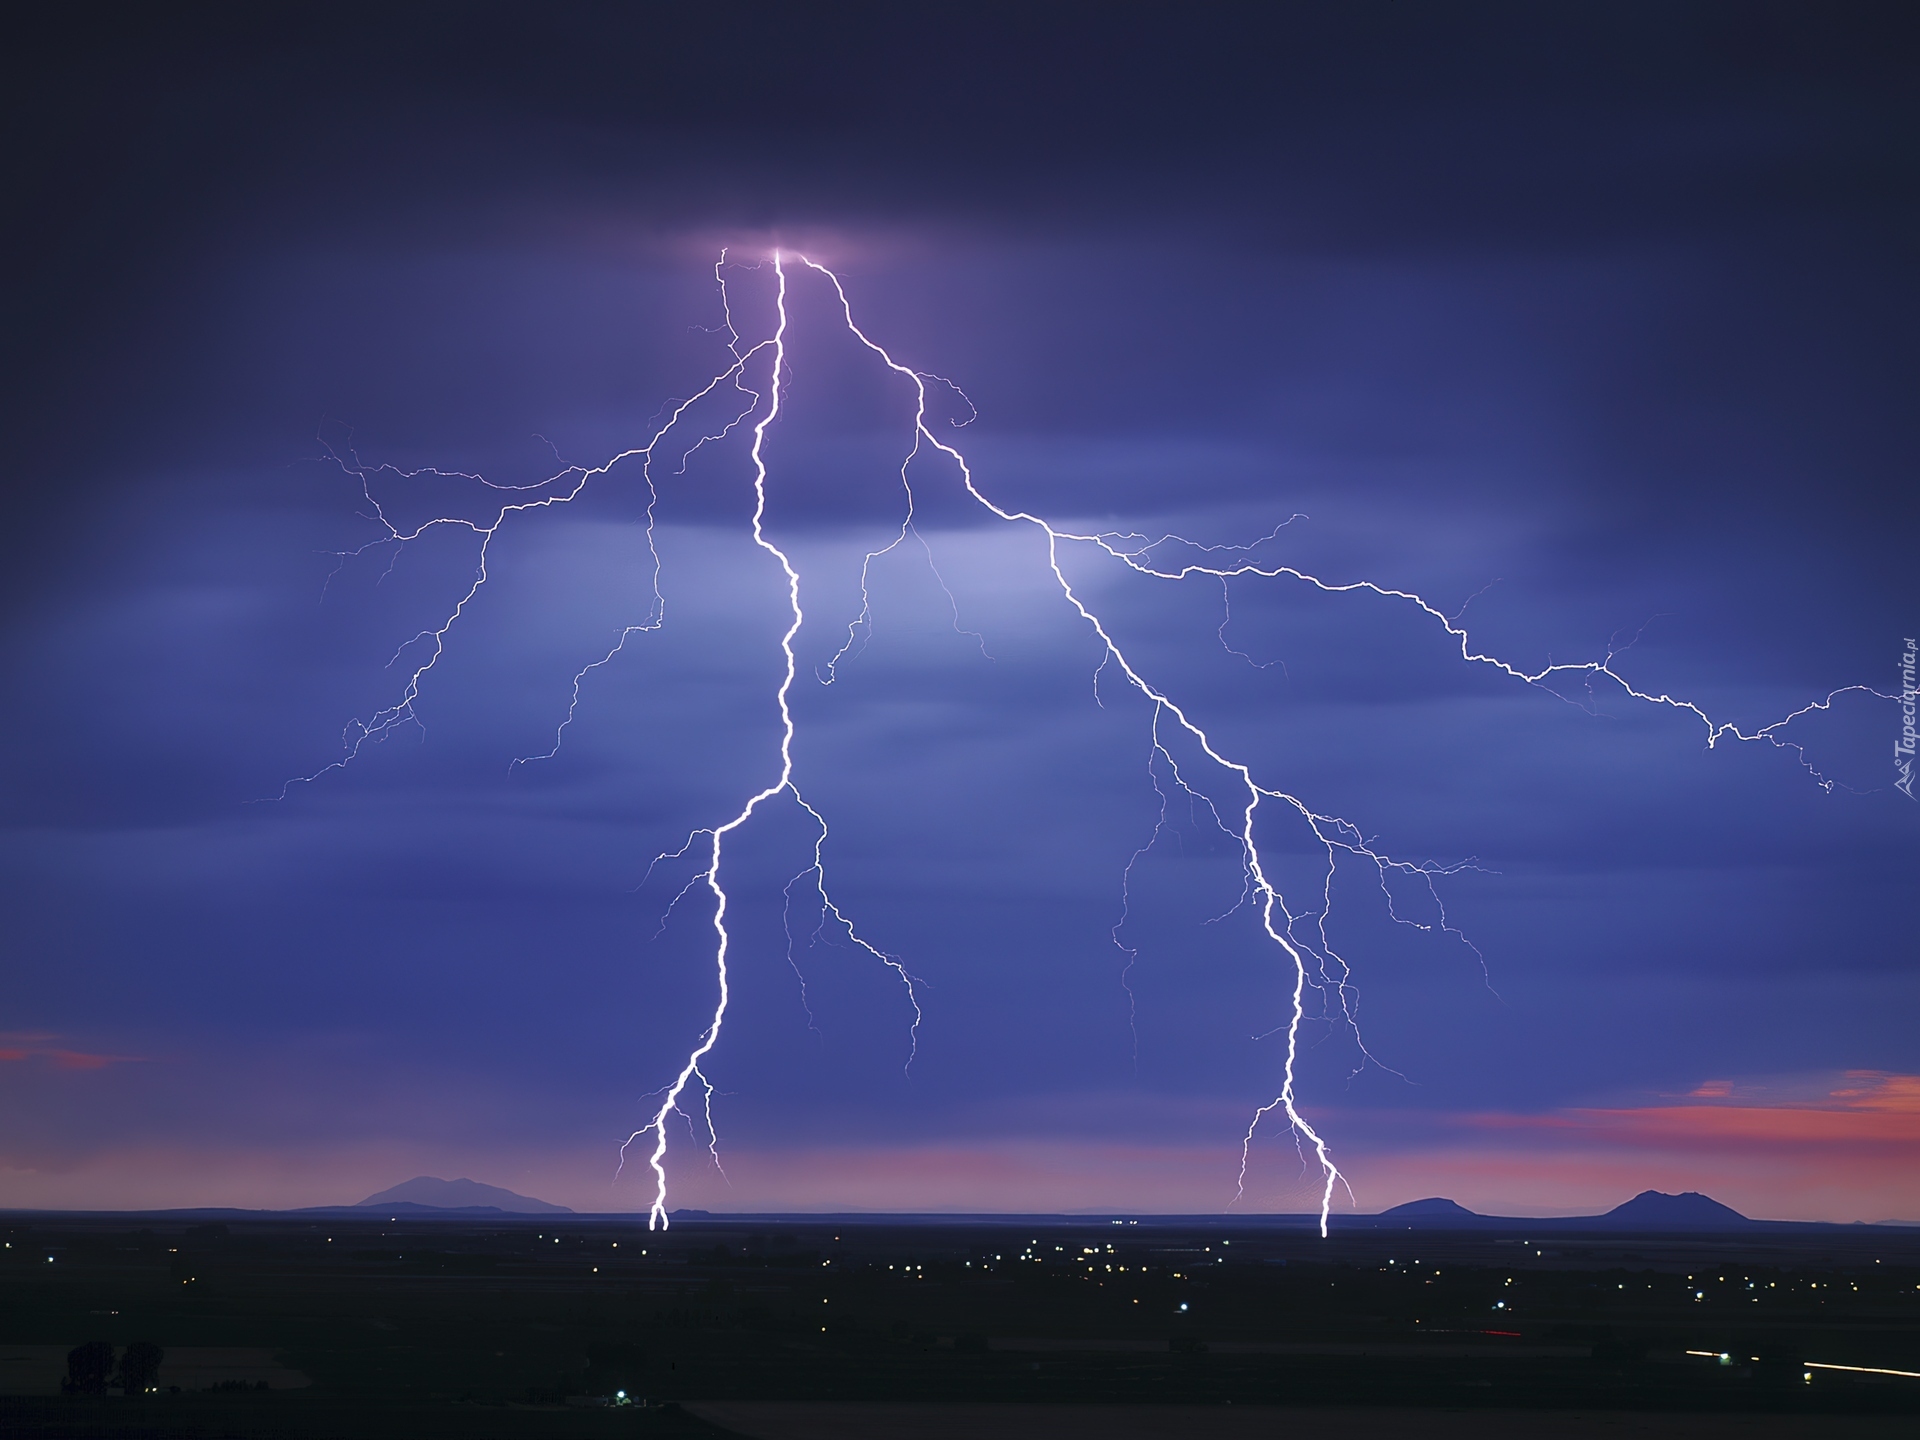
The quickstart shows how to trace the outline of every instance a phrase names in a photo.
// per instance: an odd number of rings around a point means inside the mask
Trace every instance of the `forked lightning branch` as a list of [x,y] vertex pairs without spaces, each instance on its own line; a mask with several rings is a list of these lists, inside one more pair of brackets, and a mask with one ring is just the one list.
[[[833,899],[826,868],[830,818],[806,799],[795,764],[796,642],[810,623],[848,636],[818,680],[825,684],[871,621],[869,578],[874,561],[912,539],[926,545],[915,524],[917,489],[952,486],[991,523],[1026,529],[1039,540],[1052,589],[1101,651],[1097,676],[1120,681],[1140,698],[1148,715],[1149,782],[1165,802],[1169,788],[1189,796],[1236,845],[1248,904],[1285,982],[1284,1049],[1269,1100],[1248,1115],[1234,1197],[1244,1195],[1253,1144],[1263,1123],[1285,1124],[1316,1174],[1321,1234],[1343,1179],[1328,1142],[1303,1113],[1295,1079],[1310,998],[1358,1039],[1349,965],[1329,937],[1335,871],[1355,863],[1426,889],[1438,920],[1427,924],[1387,911],[1396,922],[1453,933],[1433,882],[1456,868],[1401,860],[1372,846],[1357,823],[1329,814],[1216,739],[1201,708],[1128,650],[1085,592],[1071,581],[1066,556],[1079,552],[1167,584],[1255,579],[1412,608],[1464,664],[1493,668],[1521,685],[1578,688],[1570,702],[1589,705],[1596,686],[1612,687],[1631,700],[1684,713],[1700,725],[1709,749],[1728,739],[1788,749],[1823,789],[1833,787],[1786,732],[1793,721],[1850,693],[1881,694],[1864,685],[1845,686],[1767,726],[1744,731],[1683,698],[1638,689],[1614,669],[1618,655],[1527,670],[1476,649],[1463,625],[1415,592],[1365,579],[1330,579],[1256,559],[1257,546],[1199,545],[1182,537],[1071,530],[994,499],[930,404],[930,387],[958,392],[951,382],[903,362],[861,329],[840,276],[805,255],[776,251],[757,264],[739,266],[723,255],[714,268],[728,362],[688,399],[674,403],[647,441],[592,467],[568,467],[534,486],[504,488],[477,476],[458,476],[491,497],[488,519],[444,516],[402,528],[392,522],[378,492],[424,473],[365,468],[351,453],[334,457],[360,484],[381,534],[349,555],[408,545],[437,530],[469,531],[477,548],[471,577],[435,627],[412,636],[394,654],[406,677],[392,703],[349,725],[341,757],[288,785],[318,782],[396,730],[418,724],[416,706],[489,572],[492,544],[506,526],[533,523],[597,486],[637,480],[644,489],[646,563],[652,576],[650,605],[575,674],[570,696],[558,697],[554,746],[536,761],[557,754],[580,707],[591,703],[595,672],[617,661],[629,644],[667,621],[654,523],[661,484],[705,446],[746,437],[752,485],[751,540],[783,584],[786,606],[779,651],[777,764],[741,778],[738,808],[713,818],[655,864],[692,863],[675,904],[700,891],[711,907],[713,1008],[647,1117],[621,1148],[621,1164],[642,1153],[655,1180],[648,1227],[668,1224],[670,1121],[696,1107],[711,1161],[720,1159],[711,1085],[703,1065],[721,1044],[732,991],[728,842],[772,805],[792,805],[815,830],[810,864],[789,882],[817,888],[823,919],[902,985],[918,1026],[924,1013],[907,962],[862,933]],[[778,433],[789,372],[790,292],[800,285],[825,287],[834,314],[895,387],[913,436],[899,457],[899,525],[892,541],[864,558],[857,616],[809,616],[807,582],[794,558],[767,530],[769,496],[781,485]],[[1302,895],[1283,894],[1270,861],[1271,834],[1282,824],[1301,830],[1325,856],[1323,877]],[[771,332],[749,338],[736,329],[735,287],[771,287]]]

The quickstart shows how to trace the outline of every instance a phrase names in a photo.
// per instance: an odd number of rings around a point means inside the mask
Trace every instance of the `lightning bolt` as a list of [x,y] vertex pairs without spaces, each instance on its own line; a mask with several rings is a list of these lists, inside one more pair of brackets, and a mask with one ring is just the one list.
[[[1610,646],[1604,658],[1527,670],[1475,648],[1459,611],[1451,617],[1417,593],[1368,580],[1329,581],[1293,566],[1260,562],[1255,553],[1298,514],[1250,545],[1201,545],[1180,536],[1066,530],[1029,511],[1003,507],[980,489],[966,455],[931,428],[929,384],[942,386],[973,407],[954,382],[903,363],[861,329],[840,276],[804,254],[771,252],[775,321],[771,335],[748,346],[735,327],[724,250],[715,266],[730,362],[689,398],[673,403],[648,441],[591,468],[571,466],[530,487],[505,487],[474,476],[365,467],[351,451],[327,454],[357,480],[382,535],[339,556],[341,563],[388,545],[398,552],[437,528],[466,529],[479,538],[472,578],[440,624],[399,645],[389,666],[419,647],[397,701],[348,726],[340,758],[283,786],[316,782],[404,726],[422,724],[415,705],[454,628],[486,581],[490,546],[509,519],[568,504],[623,462],[636,461],[647,494],[645,538],[653,578],[650,609],[574,675],[570,700],[548,753],[515,760],[517,766],[557,755],[592,673],[615,662],[631,639],[665,624],[655,532],[657,454],[682,430],[698,431],[679,453],[678,475],[694,453],[751,422],[752,540],[784,576],[788,609],[775,699],[780,734],[777,769],[729,818],[692,832],[680,848],[655,857],[654,866],[700,853],[704,860],[667,909],[703,884],[711,897],[716,999],[712,1013],[648,1121],[619,1148],[622,1167],[633,1146],[651,1136],[647,1160],[655,1181],[648,1228],[668,1225],[668,1123],[696,1084],[712,1160],[720,1162],[712,1086],[702,1066],[719,1042],[730,1001],[730,897],[725,880],[726,842],[769,804],[785,796],[815,825],[811,862],[787,883],[789,960],[806,986],[792,952],[791,910],[795,888],[804,881],[820,900],[820,935],[829,925],[900,981],[912,1011],[909,1067],[923,1016],[915,978],[900,959],[867,940],[829,894],[826,871],[827,819],[803,795],[795,778],[793,693],[798,671],[796,641],[806,624],[800,570],[765,530],[769,490],[768,433],[782,413],[787,360],[789,278],[808,273],[830,286],[847,333],[912,390],[913,439],[897,470],[905,510],[890,542],[865,554],[860,568],[859,607],[841,644],[815,677],[830,686],[872,633],[871,572],[877,561],[916,540],[951,607],[955,631],[986,642],[961,624],[959,607],[916,526],[915,468],[943,456],[967,497],[989,516],[1038,538],[1056,590],[1099,647],[1093,694],[1111,669],[1149,710],[1148,776],[1161,805],[1152,832],[1126,863],[1113,942],[1128,959],[1120,977],[1135,1021],[1129,975],[1138,951],[1124,942],[1133,868],[1167,830],[1169,802],[1178,791],[1237,847],[1244,888],[1233,910],[1251,907],[1288,980],[1283,1049],[1277,1092],[1249,1116],[1234,1200],[1244,1197],[1253,1147],[1263,1121],[1276,1115],[1318,1173],[1320,1233],[1325,1236],[1335,1193],[1346,1184],[1327,1143],[1299,1107],[1296,1078],[1309,990],[1332,995],[1365,1063],[1377,1064],[1360,1039],[1351,968],[1328,937],[1334,877],[1343,861],[1372,865],[1393,922],[1443,934],[1480,953],[1450,921],[1435,881],[1474,866],[1407,862],[1377,849],[1358,826],[1256,776],[1250,763],[1227,752],[1192,710],[1146,673],[1070,578],[1062,556],[1077,549],[1098,552],[1146,579],[1174,583],[1201,578],[1222,587],[1221,648],[1257,666],[1227,640],[1231,583],[1246,580],[1290,581],[1330,595],[1367,595],[1424,614],[1469,665],[1487,667],[1592,712],[1598,687],[1697,719],[1711,750],[1727,739],[1790,750],[1824,791],[1835,786],[1783,732],[1796,720],[1857,692],[1893,699],[1866,685],[1844,686],[1766,726],[1746,731],[1682,697],[1637,688],[1614,667],[1624,647]],[[395,524],[376,495],[375,476],[405,481],[424,475],[472,480],[489,490],[511,492],[486,521],[445,515],[406,529]],[[1262,837],[1271,824],[1302,824],[1327,858],[1311,909],[1290,906],[1269,870]],[[1422,885],[1437,917],[1430,923],[1399,913],[1392,884],[1396,876]],[[689,418],[696,407],[727,388],[741,399],[723,426],[701,429]],[[1226,788],[1219,798],[1182,763],[1176,744]],[[767,365],[764,392],[746,383],[750,366]]]

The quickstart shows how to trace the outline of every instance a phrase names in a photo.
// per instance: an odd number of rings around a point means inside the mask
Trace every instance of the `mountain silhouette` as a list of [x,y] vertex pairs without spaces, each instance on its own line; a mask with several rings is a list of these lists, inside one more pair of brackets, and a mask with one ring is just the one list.
[[1414,1218],[1435,1220],[1452,1219],[1480,1219],[1477,1214],[1450,1199],[1438,1197],[1430,1197],[1392,1207],[1380,1213],[1380,1218]]
[[406,1204],[436,1209],[494,1209],[502,1212],[526,1214],[573,1213],[568,1207],[553,1204],[464,1178],[450,1181],[434,1177],[420,1176],[368,1197],[355,1209]]
[[1745,1226],[1754,1223],[1739,1212],[1698,1192],[1670,1194],[1648,1189],[1598,1218],[1603,1223],[1619,1228],[1650,1229],[1725,1229]]
[[1618,1232],[1647,1231],[1722,1231],[1745,1229],[1768,1223],[1753,1220],[1697,1191],[1672,1194],[1649,1190],[1601,1215],[1522,1218],[1480,1214],[1444,1197],[1429,1197],[1393,1207],[1375,1216],[1352,1216],[1343,1223],[1360,1228],[1384,1227],[1431,1230],[1486,1230]]

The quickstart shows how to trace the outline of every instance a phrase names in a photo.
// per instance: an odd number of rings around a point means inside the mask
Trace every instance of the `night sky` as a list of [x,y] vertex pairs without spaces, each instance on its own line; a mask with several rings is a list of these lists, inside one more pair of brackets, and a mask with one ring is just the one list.
[[[474,575],[471,531],[379,547],[361,484],[329,456],[357,455],[395,523],[491,512],[475,483],[398,474],[430,466],[522,486],[637,444],[726,362],[714,262],[726,246],[740,332],[768,333],[775,246],[833,265],[871,337],[970,395],[934,413],[989,496],[1071,527],[1246,543],[1262,561],[1418,591],[1518,667],[1595,659],[1750,731],[1851,684],[1897,692],[1905,637],[1918,635],[1919,43],[1905,5],[1202,5],[311,6],[123,24],[102,11],[26,38],[7,60],[4,619],[0,1206],[347,1204],[414,1174],[467,1176],[587,1210],[644,1210],[652,1187],[613,1168],[712,1010],[711,906],[684,862],[648,865],[777,776],[780,571],[751,541],[750,431],[655,469],[665,622],[592,674],[554,759],[574,675],[649,611],[644,486],[624,464],[571,505],[508,521],[408,725],[330,774],[344,728],[400,698],[396,647],[444,618]],[[1568,679],[1555,694],[1464,663],[1440,625],[1402,603],[1256,578],[1218,581],[1149,582],[1080,549],[1064,565],[1137,662],[1259,775],[1413,865],[1468,868],[1424,884],[1343,862],[1327,934],[1350,966],[1366,1058],[1343,1025],[1303,1025],[1299,1096],[1367,1211],[1437,1193],[1490,1213],[1592,1213],[1645,1188],[1701,1190],[1756,1216],[1920,1220],[1920,808],[1894,788],[1898,704],[1852,693],[1783,732],[1805,750],[1707,741],[1699,720]],[[817,276],[793,277],[785,413],[767,430],[768,530],[803,572],[795,774],[825,816],[834,899],[921,982],[917,1056],[899,980],[781,892],[812,844],[806,816],[776,801],[730,842],[734,1001],[709,1067],[725,1177],[676,1121],[668,1204],[719,1209],[1218,1211],[1234,1200],[1242,1133],[1278,1087],[1293,973],[1244,905],[1237,850],[1189,796],[1160,811],[1147,722],[1049,576],[1034,536],[963,504],[949,468],[921,472],[920,537],[873,568],[874,625],[831,687],[816,679],[858,612],[859,556],[895,533],[912,392],[849,341]],[[1239,1210],[1310,1210],[1319,1185],[1280,1125],[1262,1125]],[[1290,905],[1316,909],[1324,858],[1275,812],[1263,852]],[[1183,774],[1222,802],[1232,788],[1183,750]]]

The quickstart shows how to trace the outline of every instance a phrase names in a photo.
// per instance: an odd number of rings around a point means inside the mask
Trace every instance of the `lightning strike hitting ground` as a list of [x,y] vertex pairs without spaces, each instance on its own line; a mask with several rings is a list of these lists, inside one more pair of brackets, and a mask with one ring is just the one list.
[[[666,1226],[668,1129],[690,1086],[699,1084],[709,1155],[719,1164],[712,1085],[701,1065],[720,1042],[730,996],[726,842],[769,803],[786,796],[816,827],[811,860],[786,886],[790,964],[794,889],[803,882],[820,897],[821,921],[898,977],[913,1012],[913,1050],[923,1014],[914,978],[899,959],[866,940],[830,896],[825,865],[829,821],[803,794],[795,778],[793,693],[798,664],[794,643],[807,623],[799,568],[765,530],[769,490],[768,431],[781,416],[788,349],[790,279],[808,275],[831,287],[845,331],[912,392],[914,440],[897,468],[904,509],[895,538],[861,561],[858,612],[816,679],[829,685],[871,632],[873,563],[913,539],[934,560],[916,526],[915,467],[935,463],[951,469],[968,499],[992,518],[1036,535],[1057,592],[1101,648],[1093,698],[1111,669],[1149,709],[1148,777],[1160,801],[1156,825],[1124,867],[1114,943],[1124,953],[1130,1024],[1136,1019],[1128,976],[1138,952],[1124,942],[1133,866],[1159,840],[1173,795],[1182,794],[1236,845],[1244,883],[1238,907],[1251,906],[1290,983],[1284,1049],[1276,1093],[1248,1119],[1235,1198],[1244,1195],[1252,1149],[1261,1122],[1276,1113],[1317,1168],[1321,1234],[1343,1179],[1324,1138],[1299,1109],[1296,1076],[1309,987],[1331,997],[1365,1064],[1378,1064],[1360,1041],[1349,966],[1327,935],[1335,872],[1343,859],[1373,866],[1392,921],[1470,942],[1449,921],[1434,880],[1472,867],[1402,861],[1373,847],[1358,826],[1256,776],[1251,764],[1226,752],[1194,712],[1149,676],[1069,578],[1062,557],[1072,546],[1099,552],[1143,578],[1176,583],[1199,577],[1222,587],[1221,648],[1255,664],[1227,641],[1231,582],[1238,580],[1292,581],[1331,595],[1364,594],[1413,608],[1430,619],[1467,664],[1484,666],[1591,710],[1597,686],[1610,685],[1633,700],[1686,713],[1703,725],[1709,750],[1729,739],[1790,750],[1824,790],[1835,787],[1783,733],[1792,722],[1851,693],[1882,694],[1864,685],[1845,686],[1771,724],[1749,731],[1716,720],[1692,701],[1638,689],[1615,670],[1618,647],[1599,660],[1555,663],[1532,672],[1475,649],[1463,624],[1414,592],[1366,580],[1330,581],[1290,566],[1259,563],[1252,555],[1298,515],[1249,546],[1200,545],[1178,536],[1069,531],[1025,510],[1003,508],[980,489],[966,457],[929,425],[929,382],[967,399],[953,382],[903,364],[859,327],[839,275],[804,255],[776,251],[770,256],[775,320],[770,336],[748,345],[735,327],[726,254],[715,265],[730,363],[689,399],[675,402],[649,440],[592,468],[570,466],[536,485],[506,488],[475,476],[365,468],[351,452],[331,455],[360,484],[382,536],[340,557],[342,562],[385,545],[398,550],[438,528],[467,529],[480,539],[472,579],[441,623],[400,645],[390,665],[424,646],[394,703],[348,725],[341,757],[286,786],[316,781],[405,725],[421,724],[415,703],[451,632],[487,579],[490,544],[510,518],[568,504],[617,465],[636,460],[646,492],[646,542],[653,586],[649,613],[621,630],[611,648],[578,671],[551,749],[514,765],[553,758],[582,702],[582,686],[594,671],[614,662],[632,637],[660,628],[666,617],[655,538],[656,458],[679,448],[678,474],[697,450],[726,439],[751,420],[752,540],[784,576],[788,616],[779,644],[783,667],[774,695],[780,726],[777,769],[727,819],[693,832],[680,848],[655,858],[655,866],[702,852],[705,861],[675,896],[668,912],[702,883],[712,897],[716,1001],[710,1018],[646,1122],[620,1147],[621,1157],[648,1136],[654,1188],[648,1227]],[[487,522],[442,516],[405,530],[393,524],[373,491],[382,473],[402,482],[420,475],[459,479],[509,494]],[[1327,858],[1323,879],[1308,908],[1287,902],[1271,873],[1259,832],[1274,818],[1303,825]],[[1399,914],[1389,882],[1397,876],[1417,881],[1434,903],[1430,923]],[[703,430],[691,420],[695,407],[724,390],[740,397],[725,424]],[[1190,769],[1201,764],[1232,796],[1217,800]],[[935,569],[958,632],[985,640],[962,626],[955,596]],[[1585,697],[1561,693],[1570,681]],[[1185,767],[1172,746],[1191,752]]]

